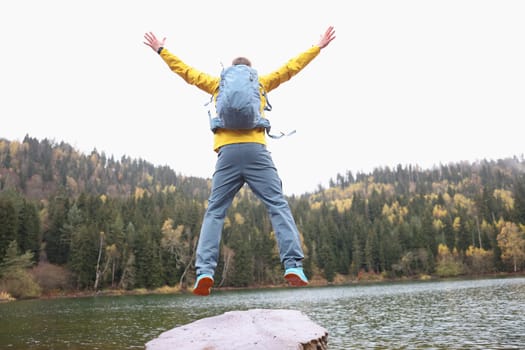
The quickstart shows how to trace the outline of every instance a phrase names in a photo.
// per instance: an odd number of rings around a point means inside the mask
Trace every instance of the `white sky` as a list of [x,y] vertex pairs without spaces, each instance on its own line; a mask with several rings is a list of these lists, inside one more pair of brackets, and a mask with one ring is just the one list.
[[329,25],[335,26],[337,38],[296,77],[269,94],[274,110],[268,114],[275,131],[298,130],[294,136],[268,142],[287,194],[300,194],[314,191],[319,184],[327,186],[329,179],[348,172],[371,171],[377,167],[417,164],[423,168],[464,160],[495,159],[522,155],[525,147],[523,120],[525,113],[525,1],[484,0],[342,1],[267,0],[259,3],[238,0],[208,1],[105,1],[13,0],[0,3],[0,137],[21,141],[26,134],[37,138],[68,142],[81,152],[90,153],[94,148],[118,159],[123,155],[143,159],[156,165],[168,165],[179,174],[211,178],[216,159],[204,104],[209,96],[173,74],[156,54],[142,43],[146,30],[168,38],[166,47],[194,67],[212,74],[219,74],[222,62],[226,65],[236,56],[248,56],[261,74],[269,73],[316,42]]

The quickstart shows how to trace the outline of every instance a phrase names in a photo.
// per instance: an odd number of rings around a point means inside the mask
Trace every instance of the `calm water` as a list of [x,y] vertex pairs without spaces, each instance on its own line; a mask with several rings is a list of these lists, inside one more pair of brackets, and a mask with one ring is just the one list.
[[230,310],[244,310],[256,308],[293,309],[302,311],[317,323],[327,329],[330,349],[525,349],[525,278],[510,278],[441,282],[424,282],[355,286],[224,292],[216,292],[207,298],[182,295],[99,297],[73,299],[24,301],[0,304],[0,349],[72,349],[79,350],[144,349],[144,344],[166,330],[206,317],[218,315]]

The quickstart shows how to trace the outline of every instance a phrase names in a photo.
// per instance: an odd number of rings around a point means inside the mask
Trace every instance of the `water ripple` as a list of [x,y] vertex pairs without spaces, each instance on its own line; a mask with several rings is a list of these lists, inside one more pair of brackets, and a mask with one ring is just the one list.
[[225,292],[215,291],[209,298],[197,298],[190,295],[162,295],[88,298],[40,301],[28,301],[0,304],[0,348],[17,349],[67,349],[84,350],[143,349],[145,343],[166,330],[228,311],[263,308],[300,310],[329,331],[329,350],[373,349],[525,349],[525,278],[440,282],[395,283],[361,286],[350,286]]

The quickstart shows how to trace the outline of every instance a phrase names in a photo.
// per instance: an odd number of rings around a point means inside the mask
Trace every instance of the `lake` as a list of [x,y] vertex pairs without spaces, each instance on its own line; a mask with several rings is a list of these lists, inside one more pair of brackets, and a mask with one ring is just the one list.
[[0,349],[68,349],[79,350],[144,349],[144,344],[166,330],[206,317],[215,316],[228,311],[260,308],[275,309],[292,309],[301,311],[328,331],[329,350],[347,349],[525,349],[525,277],[452,281],[427,281],[362,285],[213,292],[210,297],[196,297],[190,294],[99,297],[45,300],[29,300],[0,304]]

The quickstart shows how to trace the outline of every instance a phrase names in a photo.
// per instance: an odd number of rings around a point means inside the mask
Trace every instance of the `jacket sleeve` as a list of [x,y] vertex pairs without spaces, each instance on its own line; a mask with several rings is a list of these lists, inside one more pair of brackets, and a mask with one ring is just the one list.
[[171,70],[185,80],[189,84],[193,85],[210,94],[214,94],[218,88],[220,77],[215,77],[191,67],[185,63],[179,58],[170,52],[164,47],[160,53],[161,58],[164,60]]
[[260,81],[264,88],[268,92],[276,88],[281,84],[289,80],[298,73],[312,61],[320,52],[320,48],[317,46],[312,46],[312,47],[295,57],[291,59],[284,65],[275,71],[271,73],[266,75],[260,76]]

